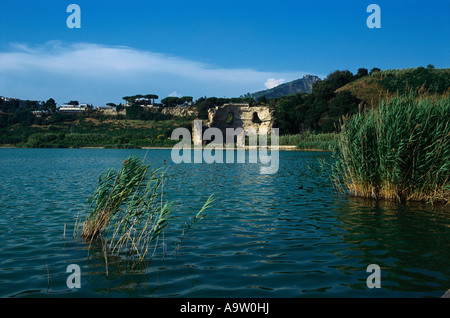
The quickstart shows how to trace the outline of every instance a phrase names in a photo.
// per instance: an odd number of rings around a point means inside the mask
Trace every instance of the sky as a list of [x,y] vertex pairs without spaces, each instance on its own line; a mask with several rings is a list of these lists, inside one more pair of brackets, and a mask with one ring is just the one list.
[[[0,96],[44,101],[53,97],[59,105],[73,100],[98,106],[123,102],[122,97],[137,94],[157,94],[161,99],[168,96],[219,97],[235,97],[265,89],[311,74],[324,78],[334,70],[349,70],[355,74],[359,68],[394,69],[433,65],[437,68],[450,68],[450,0],[419,0],[400,1],[388,0],[309,0],[257,0],[135,0],[131,1],[105,0],[0,0]],[[369,4],[377,4],[380,9],[381,28],[368,28],[366,21],[373,12],[366,12]],[[69,28],[66,21],[73,12],[66,9],[72,3],[80,7],[80,28]]]

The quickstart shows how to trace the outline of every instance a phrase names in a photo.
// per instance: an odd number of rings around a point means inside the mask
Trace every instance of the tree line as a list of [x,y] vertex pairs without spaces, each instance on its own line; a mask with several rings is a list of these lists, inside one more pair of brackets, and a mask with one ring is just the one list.
[[[303,93],[275,98],[267,98],[263,96],[256,100],[251,97],[222,98],[218,97],[201,97],[195,101],[192,96],[185,96],[181,97],[169,96],[161,100],[159,106],[168,107],[183,105],[189,105],[197,109],[197,117],[201,119],[208,119],[208,109],[228,103],[246,103],[251,106],[262,105],[267,105],[275,109],[275,127],[280,128],[280,134],[295,134],[307,131],[321,132],[326,133],[335,131],[338,124],[343,115],[352,115],[367,106],[364,101],[355,96],[350,90],[335,91],[349,83],[368,76],[374,78],[386,91],[403,93],[408,89],[423,89],[433,93],[443,93],[450,88],[450,69],[435,69],[433,65],[411,69],[389,70],[359,68],[355,74],[347,70],[338,70],[329,74],[326,78],[313,84],[311,93]],[[49,124],[72,120],[80,116],[90,117],[103,116],[90,110],[82,114],[60,114],[56,112],[56,103],[53,97],[44,102],[0,98],[0,128],[9,126],[18,123],[28,126],[35,124]],[[122,98],[128,103],[125,117],[130,119],[149,120],[168,120],[174,118],[170,115],[162,114],[160,109],[150,110],[144,107],[150,102],[154,104],[159,97],[155,94],[139,94]],[[38,116],[34,116],[32,110],[41,110],[48,111]],[[120,110],[125,107],[121,104],[107,103]],[[115,118],[120,120],[123,115]],[[73,105],[78,101],[71,101]]]
[[297,134],[308,130],[325,133],[334,131],[342,115],[349,114],[351,115],[357,112],[359,106],[364,107],[364,103],[349,91],[336,92],[337,89],[361,77],[369,75],[367,69],[360,69],[355,76],[349,70],[340,71],[336,71],[330,74],[324,79],[313,84],[311,93],[304,93],[276,98],[272,98],[268,100],[268,104],[275,108],[276,125],[280,130],[280,134]]
[[346,70],[339,70],[331,73],[324,79],[313,84],[311,93],[305,93],[268,99],[267,103],[275,109],[276,126],[280,128],[280,134],[295,134],[307,131],[326,133],[336,131],[343,115],[352,115],[368,106],[365,101],[356,97],[350,90],[335,91],[349,83],[368,76],[376,80],[385,91],[396,94],[404,94],[410,91],[421,91],[436,94],[441,94],[450,91],[450,69],[436,69],[431,64],[426,67],[419,67],[410,69],[390,70],[382,70],[376,67],[369,70],[365,68],[359,68],[356,74]]

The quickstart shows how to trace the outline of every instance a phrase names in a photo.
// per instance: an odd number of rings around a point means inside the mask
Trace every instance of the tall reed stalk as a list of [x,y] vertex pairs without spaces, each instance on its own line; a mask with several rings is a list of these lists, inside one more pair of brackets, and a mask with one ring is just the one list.
[[350,195],[371,198],[393,199],[400,201],[426,201],[430,203],[440,202],[448,205],[450,194],[450,97],[444,96],[439,98],[419,97],[412,93],[406,96],[397,96],[390,100],[381,102],[378,108],[358,113],[351,117],[343,118],[340,132],[333,154],[335,160],[332,169],[332,176],[333,182],[337,189]]
[[[164,203],[163,197],[164,173],[161,169],[152,169],[140,159],[132,156],[123,162],[121,169],[117,171],[110,169],[105,173],[100,175],[97,187],[88,200],[89,207],[86,219],[82,224],[81,237],[88,242],[100,239],[107,245],[111,252],[119,255],[125,253],[142,261],[151,249],[156,247],[160,236],[165,230],[172,218],[173,202]],[[194,218],[193,223],[202,218],[201,213],[210,206],[213,200],[212,195]],[[75,229],[79,234],[78,225],[78,221]]]

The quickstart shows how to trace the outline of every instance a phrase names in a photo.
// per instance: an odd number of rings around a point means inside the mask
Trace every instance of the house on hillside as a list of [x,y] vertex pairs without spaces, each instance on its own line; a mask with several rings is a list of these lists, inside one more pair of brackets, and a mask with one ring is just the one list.
[[70,104],[63,104],[65,105],[61,105],[58,109],[58,112],[63,113],[80,113],[84,112],[90,108],[87,104],[72,105]]

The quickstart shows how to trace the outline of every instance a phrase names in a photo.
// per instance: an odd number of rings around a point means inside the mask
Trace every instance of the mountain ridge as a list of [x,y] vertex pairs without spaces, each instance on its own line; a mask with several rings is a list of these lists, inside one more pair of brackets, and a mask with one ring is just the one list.
[[294,95],[300,93],[311,93],[312,89],[312,85],[321,79],[317,75],[306,75],[301,78],[285,83],[281,84],[269,89],[246,94],[241,96],[246,98],[251,97],[257,100],[258,99],[264,96],[267,98],[280,97],[288,95]]

